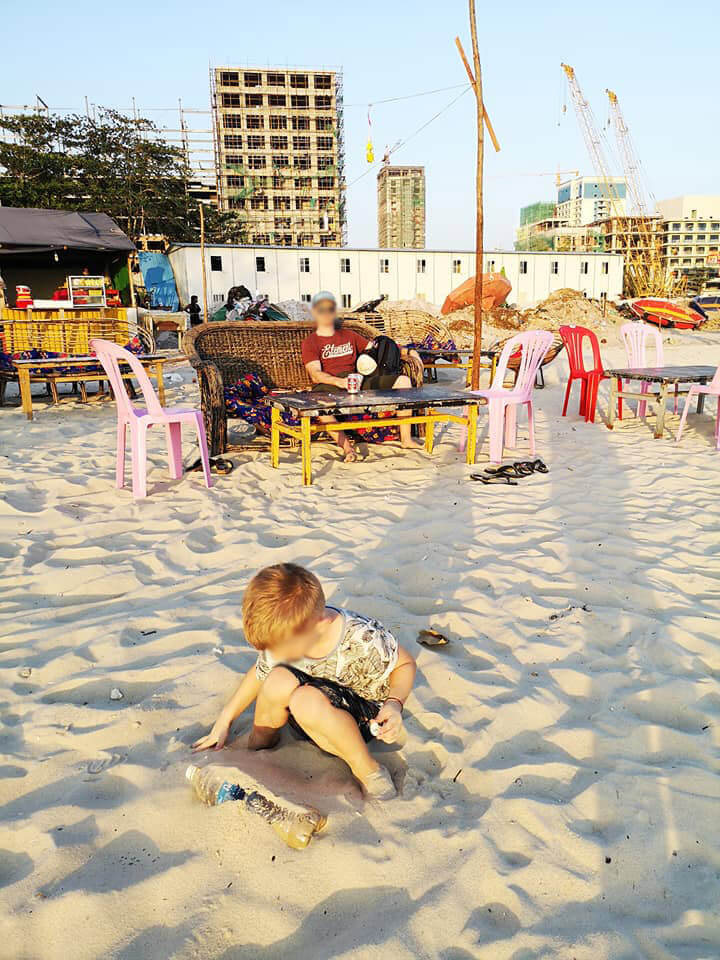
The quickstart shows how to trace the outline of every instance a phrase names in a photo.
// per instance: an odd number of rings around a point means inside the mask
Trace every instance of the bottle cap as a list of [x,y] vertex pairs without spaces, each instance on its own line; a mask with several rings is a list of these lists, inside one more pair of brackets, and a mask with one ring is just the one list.
[[196,765],[189,765],[186,770],[185,774],[187,781],[191,781],[195,772],[199,769]]

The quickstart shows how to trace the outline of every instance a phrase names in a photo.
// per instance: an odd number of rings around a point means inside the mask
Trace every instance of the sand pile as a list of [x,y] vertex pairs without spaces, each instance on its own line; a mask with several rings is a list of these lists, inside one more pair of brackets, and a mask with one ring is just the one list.
[[626,320],[611,301],[607,303],[603,315],[603,302],[583,297],[579,292],[571,289],[564,288],[554,292],[535,307],[523,312],[523,327],[529,329],[542,329],[557,330],[561,325],[568,324],[580,325],[595,329],[602,329]]
[[[483,314],[483,323],[501,331],[519,331],[525,329],[543,329],[555,331],[565,324],[581,325],[592,329],[601,331],[625,321],[625,317],[612,302],[608,302],[603,315],[603,301],[583,297],[581,293],[571,289],[564,288],[554,292],[535,307],[520,311],[515,308],[499,306]],[[459,347],[468,345],[473,341],[474,307],[468,306],[447,315],[446,322],[451,335]]]
[[417,299],[395,301],[383,300],[377,306],[377,311],[382,314],[392,311],[419,311],[429,314],[432,318],[437,318],[441,316],[441,308],[422,298],[415,298]]

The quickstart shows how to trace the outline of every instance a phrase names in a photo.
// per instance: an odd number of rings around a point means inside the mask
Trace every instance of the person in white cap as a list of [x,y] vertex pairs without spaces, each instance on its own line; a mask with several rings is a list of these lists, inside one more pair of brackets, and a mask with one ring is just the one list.
[[[371,342],[355,331],[337,325],[337,299],[332,292],[324,290],[314,295],[311,302],[311,312],[317,328],[302,343],[302,359],[315,390],[326,392],[343,392],[347,390],[347,375],[355,372],[358,357]],[[372,389],[408,389],[413,386],[408,376],[391,374],[375,378]],[[357,458],[353,443],[344,432],[338,431],[336,435],[337,443],[343,451],[345,462],[354,462]],[[400,426],[401,447],[414,449],[419,446],[411,436],[411,424]],[[334,417],[320,418],[322,422],[334,422]]]

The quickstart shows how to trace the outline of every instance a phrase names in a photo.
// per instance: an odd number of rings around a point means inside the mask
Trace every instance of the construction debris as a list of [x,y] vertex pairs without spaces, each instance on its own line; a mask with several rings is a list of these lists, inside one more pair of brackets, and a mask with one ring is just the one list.
[[[601,332],[627,321],[627,317],[612,303],[586,298],[578,291],[562,287],[534,307],[521,311],[512,307],[497,307],[483,313],[483,324],[498,331],[518,331],[532,329],[558,330],[561,325],[579,325]],[[458,347],[469,347],[472,343],[474,316],[474,307],[467,307],[445,316],[449,332]]]

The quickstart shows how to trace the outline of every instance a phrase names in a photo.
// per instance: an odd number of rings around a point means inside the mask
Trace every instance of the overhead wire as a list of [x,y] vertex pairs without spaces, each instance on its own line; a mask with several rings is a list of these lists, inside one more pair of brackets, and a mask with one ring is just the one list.
[[[423,130],[431,124],[463,97],[471,88],[470,84],[463,84],[464,89],[459,95],[455,97],[440,110],[409,135],[395,144],[386,152],[385,156],[389,156],[394,153],[406,144]],[[346,185],[346,190],[358,182],[374,170],[381,166],[382,161],[378,161],[353,180]]]

